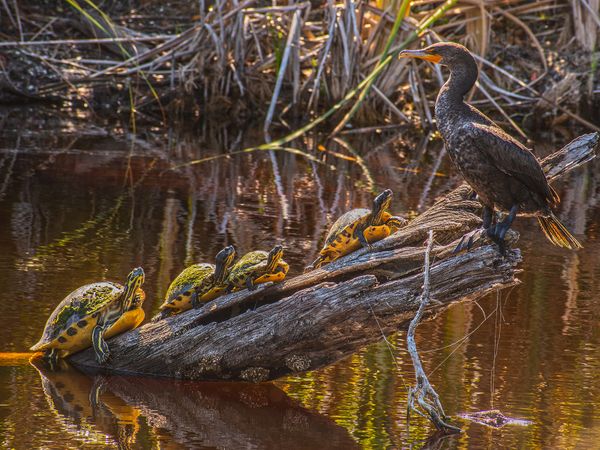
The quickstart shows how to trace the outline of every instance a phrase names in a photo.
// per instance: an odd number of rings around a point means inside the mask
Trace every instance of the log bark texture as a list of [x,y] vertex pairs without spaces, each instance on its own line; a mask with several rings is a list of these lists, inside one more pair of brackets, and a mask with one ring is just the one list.
[[[382,339],[382,332],[387,334],[406,327],[418,308],[423,278],[424,242],[430,229],[434,231],[437,245],[432,249],[431,286],[432,304],[426,313],[431,316],[454,302],[474,300],[490,292],[517,284],[517,265],[522,260],[518,249],[510,250],[505,258],[500,256],[495,245],[480,241],[468,254],[451,255],[457,239],[480,223],[481,204],[473,199],[471,190],[463,185],[448,194],[394,235],[375,244],[372,252],[362,249],[322,268],[273,286],[264,286],[253,292],[243,291],[222,297],[198,309],[150,323],[110,340],[111,360],[104,367],[97,364],[92,351],[87,350],[71,357],[71,362],[80,368],[116,373],[158,376],[200,380],[242,380],[256,382],[270,380],[289,374],[320,368],[352,354],[364,346]],[[596,132],[578,138],[542,162],[544,168],[553,180],[593,158],[599,137]],[[513,232],[508,235],[509,242],[515,243],[519,236]]]

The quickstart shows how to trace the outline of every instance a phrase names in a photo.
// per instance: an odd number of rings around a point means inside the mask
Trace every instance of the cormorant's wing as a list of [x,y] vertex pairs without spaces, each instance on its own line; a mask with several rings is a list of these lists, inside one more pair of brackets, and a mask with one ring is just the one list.
[[559,202],[559,198],[555,191],[550,187],[541,167],[538,161],[531,151],[518,141],[498,127],[472,122],[467,127],[466,133],[462,133],[462,138],[468,141],[469,145],[485,153],[493,164],[501,171],[517,179],[532,191],[537,193],[544,198],[552,205]]

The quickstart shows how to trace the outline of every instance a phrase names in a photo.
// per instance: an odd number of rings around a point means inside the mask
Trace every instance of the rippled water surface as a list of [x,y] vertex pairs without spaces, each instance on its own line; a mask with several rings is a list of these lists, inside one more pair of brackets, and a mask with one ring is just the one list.
[[[369,206],[373,193],[388,187],[396,192],[392,212],[412,216],[459,183],[438,141],[403,140],[401,131],[345,136],[343,141],[324,146],[315,138],[293,144],[318,160],[283,152],[242,154],[170,170],[175,165],[241,148],[253,142],[252,134],[203,129],[191,135],[157,138],[140,132],[136,138],[112,128],[79,129],[77,124],[57,121],[37,126],[5,126],[0,152],[0,341],[0,446],[10,448],[187,448],[420,448],[428,444],[435,448],[599,448],[600,428],[600,269],[598,163],[579,169],[557,187],[563,199],[560,216],[586,247],[575,254],[548,245],[532,219],[517,220],[524,257],[521,286],[471,303],[458,304],[418,328],[417,341],[424,363],[448,413],[466,431],[458,436],[435,442],[428,422],[416,416],[406,425],[407,388],[415,380],[401,333],[325,369],[263,385],[188,382],[107,376],[93,378],[72,369],[56,372],[29,363],[28,347],[38,340],[48,315],[65,295],[82,284],[107,279],[122,282],[131,268],[140,265],[146,270],[146,316],[155,314],[172,278],[189,263],[211,260],[224,245],[233,244],[240,253],[284,243],[292,277],[314,258],[328,226],[346,209]],[[497,430],[460,419],[459,414],[496,408],[507,416],[530,421],[530,425],[509,425]],[[560,147],[570,136],[556,138],[550,146]]]

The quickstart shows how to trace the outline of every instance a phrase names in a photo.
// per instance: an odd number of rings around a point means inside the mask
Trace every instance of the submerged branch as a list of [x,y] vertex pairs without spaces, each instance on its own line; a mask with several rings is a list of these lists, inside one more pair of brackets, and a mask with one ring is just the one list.
[[446,417],[441,402],[437,393],[431,385],[421,363],[415,340],[415,335],[416,329],[424,314],[430,302],[430,254],[433,246],[434,238],[433,231],[430,231],[427,243],[427,249],[425,253],[423,293],[420,298],[420,305],[415,315],[409,325],[407,335],[407,349],[411,357],[415,371],[416,386],[409,388],[407,411],[407,418],[410,418],[410,411],[414,409],[418,414],[423,415],[417,408],[414,403],[416,399],[419,406],[426,411],[428,417],[438,430],[448,433],[453,433],[460,432],[460,429],[445,422]]

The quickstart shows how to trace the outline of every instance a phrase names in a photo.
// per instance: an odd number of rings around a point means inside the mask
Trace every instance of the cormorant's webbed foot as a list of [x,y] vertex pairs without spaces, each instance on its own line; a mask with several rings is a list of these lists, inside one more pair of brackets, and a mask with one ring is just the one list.
[[502,256],[506,256],[506,248],[505,244],[504,239],[501,239],[498,235],[497,229],[499,224],[497,225],[493,225],[491,226],[487,229],[485,231],[486,236],[491,240],[498,245],[499,251]]
[[464,250],[470,250],[476,240],[480,238],[489,228],[493,228],[492,222],[493,216],[493,211],[491,207],[484,206],[483,210],[482,219],[482,227],[474,230],[464,235],[459,243],[453,251],[453,254],[456,254]]
[[494,225],[490,225],[486,232],[487,236],[498,245],[500,254],[505,257],[506,255],[505,235],[510,228],[516,216],[518,210],[518,206],[514,205],[507,216],[504,220]]
[[459,243],[455,248],[452,253],[456,254],[465,250],[470,250],[474,243],[481,235],[485,230],[481,228],[478,228],[466,234],[462,237]]

